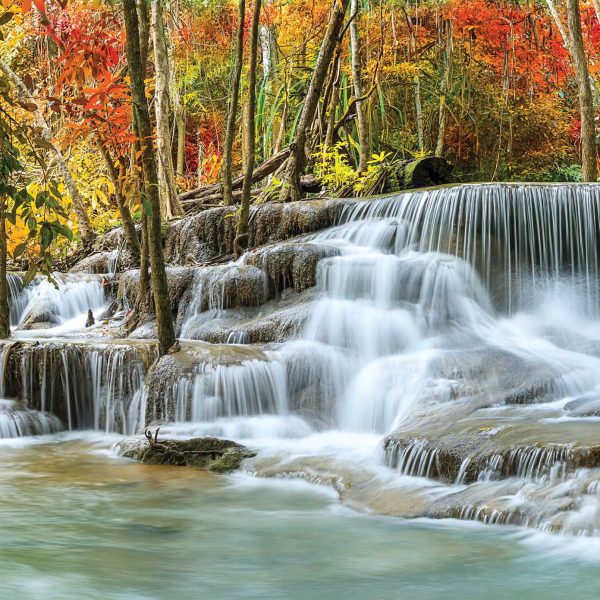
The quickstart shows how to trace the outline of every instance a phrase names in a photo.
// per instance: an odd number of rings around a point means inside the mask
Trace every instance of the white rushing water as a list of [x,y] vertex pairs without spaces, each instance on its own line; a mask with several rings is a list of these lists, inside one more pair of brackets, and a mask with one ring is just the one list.
[[85,274],[57,274],[51,280],[39,276],[30,285],[23,289],[21,276],[10,274],[9,279],[11,314],[11,323],[14,328],[20,331],[22,335],[27,335],[23,330],[33,330],[37,332],[30,335],[39,336],[41,330],[53,329],[52,335],[63,335],[72,331],[82,329],[85,325],[88,309],[92,311],[98,318],[105,309],[107,302],[104,287],[105,277]]
[[[317,267],[315,292],[311,297],[307,319],[298,338],[260,349],[239,345],[239,355],[224,360],[202,346],[185,371],[166,375],[147,412],[151,390],[143,389],[143,374],[150,361],[129,355],[134,350],[37,350],[21,358],[22,387],[33,408],[52,411],[51,402],[59,403],[67,428],[85,427],[130,433],[154,419],[173,422],[164,432],[183,436],[214,435],[233,438],[262,450],[246,468],[256,475],[298,477],[331,485],[350,503],[387,514],[475,519],[489,523],[511,523],[569,534],[596,536],[600,533],[600,295],[598,264],[600,221],[600,187],[592,185],[475,185],[419,192],[348,204],[337,226],[299,240],[324,251]],[[181,324],[182,337],[193,337],[198,327],[225,313],[247,314],[231,304],[230,284],[243,280],[260,304],[268,298],[267,275],[248,261],[249,255],[232,264],[196,270],[190,303]],[[37,290],[38,298],[46,294],[63,322],[104,303],[99,278],[79,281],[68,291]],[[36,386],[54,371],[62,380],[61,388]],[[231,330],[229,341],[245,341],[244,332]]]
[[[600,473],[593,459],[581,459],[600,437],[600,290],[597,270],[600,226],[600,189],[596,186],[483,185],[418,192],[350,205],[338,226],[306,238],[309,243],[337,249],[340,254],[319,261],[316,295],[302,337],[268,352],[264,360],[244,361],[238,366],[201,366],[194,377],[177,380],[173,394],[175,411],[167,412],[187,434],[213,432],[261,444],[273,454],[271,460],[257,460],[257,474],[302,472],[307,478],[362,459],[362,466],[380,479],[381,488],[398,486],[404,476],[438,480],[434,488],[427,484],[417,493],[431,515],[443,504],[442,515],[496,522],[516,522],[554,531],[593,534],[600,530]],[[189,333],[201,313],[227,307],[225,285],[212,284],[208,306],[197,302],[182,329]],[[400,481],[381,470],[380,439],[394,434],[384,461],[398,470]],[[219,280],[223,267],[201,274],[202,285]],[[289,428],[290,415],[301,416],[311,435],[300,427]],[[393,493],[384,510],[395,512]]]

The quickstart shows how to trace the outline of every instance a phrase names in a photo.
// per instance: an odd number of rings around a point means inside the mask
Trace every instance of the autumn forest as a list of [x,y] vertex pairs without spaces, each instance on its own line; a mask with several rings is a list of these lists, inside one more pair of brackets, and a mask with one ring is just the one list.
[[599,598],[600,468],[600,0],[0,0],[0,597],[28,600],[194,600],[198,598],[295,600]]

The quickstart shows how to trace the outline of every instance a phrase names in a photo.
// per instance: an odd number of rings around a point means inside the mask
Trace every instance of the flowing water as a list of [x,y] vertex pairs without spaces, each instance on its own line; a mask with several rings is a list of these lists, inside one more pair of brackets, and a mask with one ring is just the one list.
[[[197,269],[178,319],[183,351],[164,360],[143,380],[157,354],[152,343],[79,338],[87,308],[107,308],[102,276],[63,276],[58,293],[41,282],[23,291],[11,282],[13,321],[20,325],[16,343],[1,348],[2,394],[20,401],[3,409],[10,416],[17,409],[35,412],[43,434],[47,411],[60,418],[66,430],[91,429],[105,433],[104,443],[79,442],[0,448],[15,506],[33,502],[21,496],[60,497],[63,514],[80,515],[61,539],[85,550],[65,554],[64,564],[73,576],[46,575],[60,598],[78,589],[105,590],[96,597],[184,597],[195,584],[216,597],[391,597],[409,593],[415,597],[559,597],[576,589],[576,598],[597,597],[600,526],[600,187],[592,185],[477,185],[427,191],[347,204],[336,226],[293,241],[320,254],[312,295],[297,294],[306,317],[283,344],[248,345],[244,321],[268,316],[270,298],[293,284],[287,270],[274,278],[267,261],[290,250],[289,241],[266,248],[264,269],[252,252],[229,265]],[[115,432],[131,434],[152,421],[162,422],[162,436],[214,435],[236,440],[258,450],[238,477],[218,480],[202,474],[143,467],[118,460],[108,452]],[[201,342],[209,326],[229,318],[228,345]],[[14,586],[43,566],[22,556]],[[86,560],[85,553],[97,545],[117,547],[114,557],[103,551]],[[25,544],[22,515],[12,534],[16,545]],[[118,560],[139,545],[140,553],[128,567]],[[121,574],[109,584],[98,583],[112,569]],[[50,538],[57,523],[42,510]],[[106,522],[98,522],[97,509],[107,512]]]
[[585,539],[559,545],[551,536],[510,529],[474,527],[454,521],[443,525],[362,515],[339,506],[336,496],[325,488],[316,488],[305,483],[253,479],[243,475],[221,478],[194,471],[140,465],[109,455],[110,442],[90,435],[78,440],[67,437],[40,439],[34,444],[0,443],[0,532],[0,590],[2,597],[20,600],[110,600],[135,599],[156,600],[209,598],[322,599],[337,597],[352,599],[417,598],[556,599],[567,596],[580,599],[597,598],[599,573],[598,546]]

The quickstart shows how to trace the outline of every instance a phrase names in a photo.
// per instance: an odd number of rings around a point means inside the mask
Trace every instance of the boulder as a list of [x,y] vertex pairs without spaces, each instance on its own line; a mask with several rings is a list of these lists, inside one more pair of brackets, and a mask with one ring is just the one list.
[[158,440],[158,430],[153,434],[148,431],[146,439],[138,438],[125,440],[117,444],[116,449],[119,454],[146,464],[179,466],[192,467],[219,473],[226,473],[238,469],[244,459],[254,457],[256,453],[233,441],[209,437],[184,440],[176,440],[172,439]]

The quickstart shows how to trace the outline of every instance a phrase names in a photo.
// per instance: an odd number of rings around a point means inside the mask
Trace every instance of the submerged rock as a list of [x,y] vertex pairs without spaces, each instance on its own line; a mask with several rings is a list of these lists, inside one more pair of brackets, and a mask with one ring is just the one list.
[[145,464],[166,465],[192,467],[220,473],[226,473],[238,469],[244,459],[254,457],[256,453],[233,441],[209,437],[184,440],[175,440],[171,439],[163,440],[154,439],[150,440],[152,436],[148,432],[148,439],[133,439],[125,440],[117,444],[116,448],[120,455],[133,459]]

